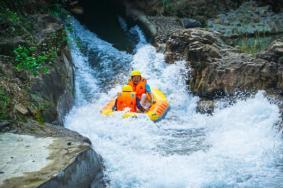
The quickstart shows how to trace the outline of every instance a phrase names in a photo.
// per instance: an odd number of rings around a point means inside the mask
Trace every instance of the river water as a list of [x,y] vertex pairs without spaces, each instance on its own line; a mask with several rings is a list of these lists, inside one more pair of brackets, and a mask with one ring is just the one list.
[[[119,187],[123,188],[144,187],[180,188],[187,187],[283,187],[283,143],[281,135],[276,129],[276,125],[280,120],[280,116],[278,106],[269,102],[262,91],[247,99],[243,100],[239,99],[231,105],[224,101],[219,101],[213,115],[200,114],[196,112],[196,105],[199,98],[192,95],[185,84],[190,71],[182,61],[171,64],[165,63],[163,54],[156,52],[155,48],[147,42],[140,28],[136,26],[129,27],[123,19],[119,17],[119,22],[127,37],[135,44],[131,52],[121,51],[82,25],[75,18],[70,18],[71,29],[68,34],[72,57],[75,65],[76,104],[65,119],[65,126],[82,134],[92,141],[94,149],[103,156],[105,167],[105,179],[110,187]],[[167,96],[170,104],[170,109],[164,119],[156,123],[151,122],[146,116],[142,115],[135,119],[122,119],[121,114],[117,113],[111,117],[105,117],[100,114],[101,108],[111,99],[116,96],[122,85],[126,83],[131,69],[139,69],[152,87],[160,88]]]

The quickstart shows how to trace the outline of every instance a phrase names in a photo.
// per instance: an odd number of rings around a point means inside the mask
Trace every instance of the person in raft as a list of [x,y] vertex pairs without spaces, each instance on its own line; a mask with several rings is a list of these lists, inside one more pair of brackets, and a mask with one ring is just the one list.
[[[136,70],[135,70],[131,72],[131,77],[128,82],[128,85],[123,86],[123,89],[122,93],[118,94],[118,96],[115,102],[113,109],[116,110],[120,111],[121,109],[117,106],[123,106],[122,103],[124,103],[125,108],[122,108],[122,110],[127,107],[131,109],[132,112],[133,110],[134,106],[130,106],[134,104],[139,111],[144,112],[148,111],[151,106],[151,104],[155,102],[149,85],[147,84],[147,80],[142,77],[140,71]],[[132,100],[133,100],[137,101],[135,103],[131,102],[130,103],[128,102]],[[127,88],[128,91],[123,91]],[[135,93],[135,96],[131,94]],[[133,93],[126,93],[128,92],[132,92]],[[123,96],[127,95],[127,97]]]
[[122,92],[118,92],[118,93],[117,97],[115,101],[115,105],[113,106],[113,110],[116,111],[122,111],[126,109],[127,107],[130,111],[131,112],[136,112],[137,110],[137,99],[136,94],[133,90],[131,86],[127,85],[124,85],[122,88]]

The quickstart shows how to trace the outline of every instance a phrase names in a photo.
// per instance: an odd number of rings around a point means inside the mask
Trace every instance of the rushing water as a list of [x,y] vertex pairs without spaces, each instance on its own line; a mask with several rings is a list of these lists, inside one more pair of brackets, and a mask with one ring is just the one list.
[[[259,92],[254,96],[244,100],[239,100],[234,104],[224,108],[220,103],[212,116],[196,113],[196,104],[199,99],[190,94],[186,86],[186,76],[190,74],[183,61],[171,65],[165,63],[163,54],[157,53],[154,47],[147,43],[142,31],[136,26],[128,29],[120,20],[127,35],[137,42],[132,54],[117,50],[109,43],[99,38],[96,34],[89,31],[74,19],[71,19],[72,32],[69,33],[71,51],[76,69],[76,104],[65,120],[65,126],[90,138],[96,151],[102,155],[105,163],[105,179],[109,180],[109,187],[176,187],[180,188],[187,187],[283,187],[283,167],[282,138],[274,126],[280,119],[278,107],[267,100],[263,92]],[[125,83],[132,68],[139,69],[148,80],[150,85],[161,89],[167,95],[170,105],[170,109],[165,118],[157,123],[153,123],[143,115],[134,119],[122,119],[121,114],[117,113],[110,117],[105,117],[100,114],[100,110],[109,100],[113,98]],[[79,48],[76,43],[79,39]]]

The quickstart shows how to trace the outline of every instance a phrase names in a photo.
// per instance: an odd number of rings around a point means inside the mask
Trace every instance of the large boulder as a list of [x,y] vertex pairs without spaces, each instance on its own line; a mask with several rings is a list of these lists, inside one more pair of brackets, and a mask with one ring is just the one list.
[[18,123],[6,122],[3,124],[8,124],[5,128],[1,125],[0,130],[0,140],[1,140],[0,144],[2,151],[0,164],[1,168],[0,187],[24,187],[31,188],[35,187],[48,188],[56,187],[61,188],[68,187],[69,188],[83,187],[106,187],[103,179],[103,166],[102,159],[92,148],[89,140],[75,132],[69,130],[62,127],[46,124],[43,126],[34,121],[29,121],[25,123]]
[[269,91],[274,91],[278,92],[282,91],[282,72],[283,68],[282,63],[282,50],[283,44],[280,40],[273,42],[269,48],[264,52],[255,57],[244,53],[240,53],[235,49],[227,45],[219,38],[218,34],[200,29],[188,29],[184,30],[180,30],[172,34],[166,44],[166,48],[165,53],[167,62],[173,63],[176,60],[185,59],[192,70],[189,81],[190,89],[197,95],[208,98],[214,98],[226,94],[233,94],[237,91],[252,91],[262,89]]

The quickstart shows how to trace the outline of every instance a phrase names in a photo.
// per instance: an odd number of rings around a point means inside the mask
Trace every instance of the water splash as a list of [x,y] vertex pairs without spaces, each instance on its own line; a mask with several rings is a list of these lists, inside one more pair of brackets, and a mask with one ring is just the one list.
[[[77,131],[91,139],[94,149],[103,156],[106,168],[105,174],[110,181],[110,187],[228,187],[281,187],[283,181],[282,164],[282,140],[277,132],[273,129],[273,125],[280,120],[278,107],[267,100],[262,91],[246,100],[239,100],[233,105],[226,108],[217,108],[212,116],[196,113],[195,109],[198,99],[190,94],[186,86],[186,77],[189,71],[182,61],[169,65],[165,63],[163,54],[157,53],[154,47],[144,41],[143,33],[136,33],[141,42],[137,42],[136,52],[132,55],[119,51],[87,30],[76,21],[72,23],[76,31],[71,37],[78,36],[87,47],[87,50],[82,50],[75,47],[75,43],[71,43],[73,60],[78,68],[76,72],[76,83],[89,86],[88,76],[84,76],[85,73],[90,76],[95,89],[91,102],[87,102],[83,105],[74,107],[70,114],[66,117],[65,126]],[[139,69],[148,80],[151,87],[158,87],[167,94],[171,109],[163,120],[157,123],[151,122],[146,116],[142,115],[135,119],[123,119],[119,112],[110,117],[105,117],[100,114],[101,107],[108,101],[115,96],[125,81],[131,69]],[[123,77],[116,76],[118,83],[114,84],[104,81],[104,85],[96,84],[100,78],[116,74],[115,59],[121,59],[128,68],[123,70]],[[76,84],[76,88],[80,91],[77,95],[77,101],[90,91]],[[89,57],[90,53],[95,56],[110,58],[98,58],[93,68]],[[107,70],[99,70],[101,66]],[[108,90],[102,90],[108,86]]]
[[[99,85],[101,90],[104,91],[108,89],[113,86],[117,82],[118,82],[117,78],[125,78],[126,74],[129,70],[129,64],[131,61],[132,56],[126,52],[120,51],[115,48],[109,43],[98,38],[97,35],[87,30],[84,26],[80,25],[78,21],[73,18],[71,18],[69,23],[72,27],[71,38],[79,42],[80,48],[75,49],[75,51],[79,51],[79,53],[83,53],[87,57],[88,61],[87,63],[95,73],[94,77],[96,81],[95,82]],[[111,83],[107,87],[103,87],[106,83]]]

